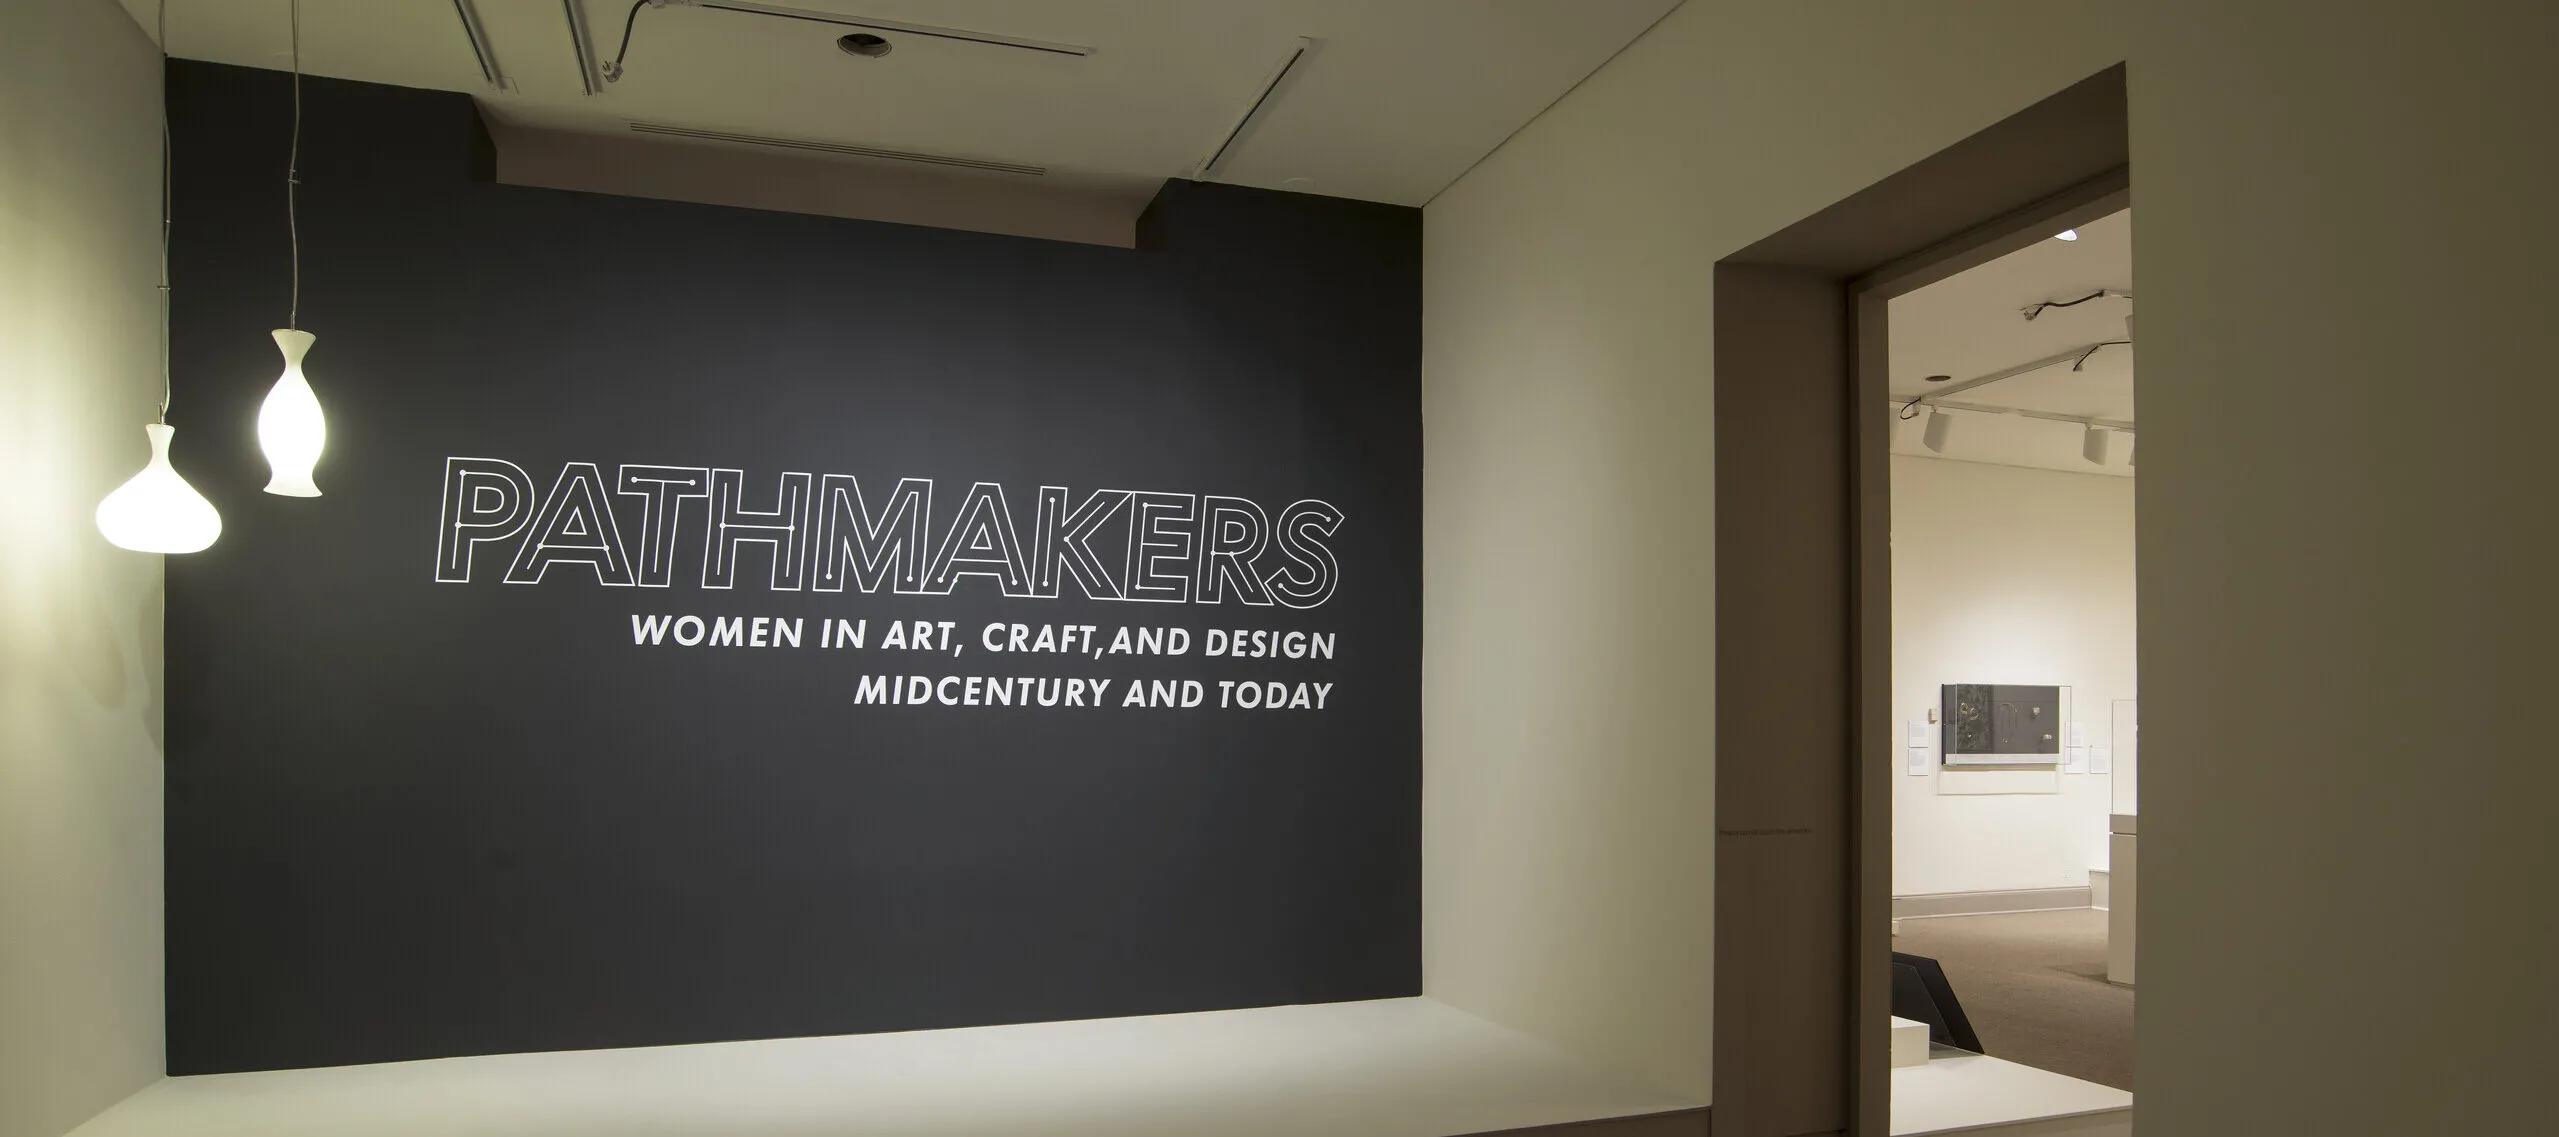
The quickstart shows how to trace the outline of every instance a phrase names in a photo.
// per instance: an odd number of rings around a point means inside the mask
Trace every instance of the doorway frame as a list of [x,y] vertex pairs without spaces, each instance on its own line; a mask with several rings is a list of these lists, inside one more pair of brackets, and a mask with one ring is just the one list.
[[1717,1137],[1887,1136],[1890,1112],[1888,1037],[1893,775],[1898,767],[1891,697],[1892,651],[1888,309],[1890,300],[2131,205],[2124,66],[2114,65],[1716,263],[1714,281],[1716,637],[1715,1130]]

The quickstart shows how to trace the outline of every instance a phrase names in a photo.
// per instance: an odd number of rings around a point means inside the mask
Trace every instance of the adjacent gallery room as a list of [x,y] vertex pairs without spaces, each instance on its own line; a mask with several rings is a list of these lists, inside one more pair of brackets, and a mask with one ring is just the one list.
[[2110,1098],[2064,1083],[2134,1089],[2131,886],[2138,742],[2134,511],[2137,460],[2134,407],[2132,212],[2125,210],[2057,231],[2003,256],[1890,300],[1889,322],[1891,453],[1892,699],[1901,744],[1892,800],[1892,941],[1897,971],[1896,1028],[1915,1040],[1896,1054],[1896,1092],[1925,1092],[1898,1071],[1929,1059],[1923,1036],[1942,1060],[1973,1054],[2055,1075],[2046,1093],[2093,1116]]

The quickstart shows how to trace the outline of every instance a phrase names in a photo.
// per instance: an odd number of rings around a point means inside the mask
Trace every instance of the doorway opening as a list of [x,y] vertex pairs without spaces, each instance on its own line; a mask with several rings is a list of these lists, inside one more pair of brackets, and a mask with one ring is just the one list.
[[[1912,703],[1895,680],[1894,456],[1903,400],[1893,400],[1892,301],[2082,226],[2098,226],[2131,206],[2123,67],[2101,72],[1717,262],[1714,279],[1715,629],[1715,1126],[1719,1137],[1781,1137],[1834,1131],[1869,1137],[1969,1129],[1986,1133],[2024,1118],[1925,1110],[1890,1060],[1896,985],[1952,988],[1943,975],[1894,967],[1895,810],[1909,756]],[[2085,1133],[2129,1130],[2126,1092],[1993,1057],[1924,1067],[2061,1079],[2100,1097],[2065,1105]],[[2094,681],[1957,674],[1912,683],[2096,687]],[[2108,438],[2110,458],[2135,461],[2127,439]],[[1951,1098],[1976,1108],[1990,1095],[1960,1089]],[[1939,441],[1968,428],[1950,419]],[[1906,432],[1924,445],[1926,422]]]
[[[1972,1054],[2128,1093],[2133,1078],[2132,887],[2114,888],[2133,868],[2138,716],[2133,504],[2137,471],[2131,209],[2079,223],[2052,222],[2051,236],[1886,301],[1889,398],[1890,444],[1891,704],[1903,738],[1892,796],[1892,924],[1896,1069]],[[2018,1076],[2020,1091],[2073,1093],[2072,1087]],[[1897,1094],[1927,1095],[1930,1082],[1897,1073]]]

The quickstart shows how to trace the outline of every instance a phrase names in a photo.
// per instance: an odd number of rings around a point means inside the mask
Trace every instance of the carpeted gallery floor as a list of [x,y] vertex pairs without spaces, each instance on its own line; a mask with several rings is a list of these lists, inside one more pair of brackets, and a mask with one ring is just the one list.
[[2104,980],[2107,913],[2094,908],[1996,915],[1904,919],[1893,941],[1895,951],[1937,958],[1985,1049],[1993,1056],[2130,1091],[2132,1087],[2134,992]]

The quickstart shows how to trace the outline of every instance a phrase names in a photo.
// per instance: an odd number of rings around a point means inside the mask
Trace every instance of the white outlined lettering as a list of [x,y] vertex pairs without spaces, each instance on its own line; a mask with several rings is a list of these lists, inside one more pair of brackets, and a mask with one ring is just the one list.
[[747,543],[762,543],[771,549],[771,588],[776,591],[798,591],[802,586],[806,547],[809,535],[810,475],[804,472],[780,474],[776,508],[771,511],[748,510],[742,505],[744,472],[732,469],[711,470],[711,502],[702,587],[706,589],[728,589],[734,586],[738,546]]
[[622,543],[602,477],[594,463],[570,462],[564,468],[528,529],[532,533],[519,550],[504,579],[510,584],[541,584],[552,565],[583,564],[590,567],[600,585],[628,588],[636,583]]
[[[455,455],[444,460],[434,580],[469,585],[476,553],[491,542],[505,548],[505,584],[557,583],[553,565],[583,565],[601,586],[671,588],[678,561],[700,550],[704,590],[735,589],[741,546],[763,546],[771,590],[950,596],[963,576],[988,576],[1003,597],[1314,608],[1334,598],[1343,577],[1336,546],[1345,515],[1327,501],[1303,498],[1274,513],[1252,498],[1170,491],[1039,487],[1030,528],[1017,525],[1004,484],[977,480],[945,514],[936,515],[934,479],[902,477],[883,493],[846,474],[779,473],[770,508],[751,507],[747,483],[759,477],[734,467],[566,462],[546,492],[513,461]],[[1325,658],[1313,641],[1274,632],[1230,639],[1224,653],[1249,657]],[[817,646],[838,646],[833,627],[821,621]],[[989,637],[982,649],[1022,651],[1022,645]],[[697,499],[699,527],[685,519]],[[945,644],[956,655],[971,645]],[[1106,558],[1095,544],[1115,546]]]
[[440,583],[468,583],[474,550],[482,542],[509,540],[519,535],[531,517],[535,492],[530,477],[514,463],[499,459],[448,456],[444,478],[435,580]]

